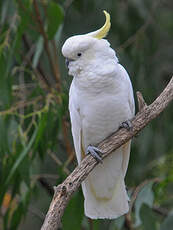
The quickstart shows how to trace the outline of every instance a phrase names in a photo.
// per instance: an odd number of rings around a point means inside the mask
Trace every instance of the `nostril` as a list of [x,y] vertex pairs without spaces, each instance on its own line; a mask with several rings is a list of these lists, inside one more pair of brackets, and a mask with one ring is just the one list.
[[68,68],[70,62],[75,60],[67,58],[66,57],[65,62],[65,63]]
[[65,63],[68,68],[69,64],[69,59],[67,58],[66,57],[65,62]]

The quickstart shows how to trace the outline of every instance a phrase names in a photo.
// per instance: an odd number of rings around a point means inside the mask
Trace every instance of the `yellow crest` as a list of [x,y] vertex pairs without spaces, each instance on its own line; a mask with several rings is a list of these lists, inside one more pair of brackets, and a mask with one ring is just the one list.
[[106,19],[105,23],[100,29],[93,32],[86,34],[88,35],[98,39],[102,39],[102,38],[106,37],[106,36],[108,33],[110,29],[111,25],[110,18],[110,14],[104,10],[103,12],[104,12]]

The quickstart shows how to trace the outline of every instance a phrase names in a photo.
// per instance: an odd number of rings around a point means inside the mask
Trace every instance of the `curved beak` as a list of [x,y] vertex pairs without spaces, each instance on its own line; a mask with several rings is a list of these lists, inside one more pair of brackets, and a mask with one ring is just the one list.
[[72,59],[66,58],[65,61],[65,63],[68,69],[68,67],[70,62],[74,60]]

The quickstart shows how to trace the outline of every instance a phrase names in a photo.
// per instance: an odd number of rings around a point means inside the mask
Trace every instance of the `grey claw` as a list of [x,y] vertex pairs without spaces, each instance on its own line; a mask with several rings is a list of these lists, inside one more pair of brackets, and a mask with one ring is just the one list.
[[100,155],[102,155],[102,152],[97,148],[93,146],[89,145],[87,148],[86,154],[91,154],[99,163],[103,163],[102,158]]
[[122,123],[119,127],[120,128],[124,128],[128,130],[129,131],[131,131],[133,127],[131,122],[132,121],[128,120],[123,122]]

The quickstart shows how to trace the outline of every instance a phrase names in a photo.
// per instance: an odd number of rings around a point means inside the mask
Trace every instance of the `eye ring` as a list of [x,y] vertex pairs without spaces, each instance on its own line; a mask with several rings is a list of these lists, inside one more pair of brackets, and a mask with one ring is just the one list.
[[79,58],[82,54],[81,53],[77,53],[77,55]]

